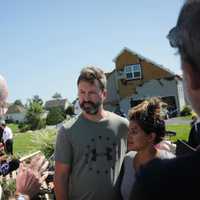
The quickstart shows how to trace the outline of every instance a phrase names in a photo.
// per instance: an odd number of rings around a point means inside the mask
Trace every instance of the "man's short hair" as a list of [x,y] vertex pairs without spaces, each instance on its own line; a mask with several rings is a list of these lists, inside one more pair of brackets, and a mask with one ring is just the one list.
[[176,27],[170,30],[169,34],[167,36],[172,47],[178,48],[180,54],[183,61],[189,64],[198,72],[200,72],[200,0],[188,0],[183,6],[179,15]]
[[100,86],[101,91],[102,90],[106,89],[106,77],[104,73],[101,69],[97,68],[98,67],[88,66],[90,67],[83,68],[81,71],[77,81],[77,85],[79,85],[80,81],[84,81],[88,82],[92,84],[94,84],[95,80],[97,80]]

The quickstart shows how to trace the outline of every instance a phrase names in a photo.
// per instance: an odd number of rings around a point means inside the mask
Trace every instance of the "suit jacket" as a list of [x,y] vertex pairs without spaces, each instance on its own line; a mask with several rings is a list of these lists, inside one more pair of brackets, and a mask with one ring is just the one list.
[[132,194],[130,199],[135,200],[154,200],[159,199],[163,200],[178,199],[185,200],[200,199],[200,151],[195,152],[169,160],[162,160],[156,159],[150,162],[142,168],[139,174],[138,174],[136,182],[133,188]]

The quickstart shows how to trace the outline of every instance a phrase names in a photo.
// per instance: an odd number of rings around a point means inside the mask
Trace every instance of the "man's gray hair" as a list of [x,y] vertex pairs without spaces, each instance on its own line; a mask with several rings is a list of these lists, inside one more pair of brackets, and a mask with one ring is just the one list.
[[77,85],[79,85],[80,81],[86,81],[92,84],[94,84],[94,83],[96,79],[99,83],[101,91],[102,90],[106,89],[106,77],[103,71],[99,68],[93,66],[90,66],[83,68],[81,71],[77,81]]
[[0,104],[4,103],[6,101],[8,94],[8,90],[6,81],[2,75],[0,75]]
[[183,61],[191,65],[194,69],[195,70],[200,73],[200,0],[187,0],[183,6],[180,12],[177,23],[176,27],[175,27],[169,32],[168,37],[169,40],[172,47],[174,47],[178,48],[180,54]]

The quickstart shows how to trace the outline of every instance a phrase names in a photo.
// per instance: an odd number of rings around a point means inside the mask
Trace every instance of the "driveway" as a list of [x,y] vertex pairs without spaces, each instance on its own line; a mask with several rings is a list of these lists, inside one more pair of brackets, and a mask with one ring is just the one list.
[[165,120],[165,123],[168,125],[173,125],[186,124],[190,124],[191,120],[184,119],[178,118],[172,118]]

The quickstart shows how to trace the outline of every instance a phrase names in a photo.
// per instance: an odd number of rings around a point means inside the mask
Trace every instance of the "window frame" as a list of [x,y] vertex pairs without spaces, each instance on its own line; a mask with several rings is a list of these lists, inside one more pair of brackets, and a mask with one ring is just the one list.
[[[127,80],[132,80],[141,79],[142,77],[141,63],[140,65],[139,63],[137,64],[126,65],[124,68],[124,71],[126,79]],[[137,76],[135,77],[134,73],[138,73],[139,71],[140,75],[141,76]],[[126,76],[129,74],[131,74],[131,77]],[[135,67],[139,67],[139,69],[134,69]]]

